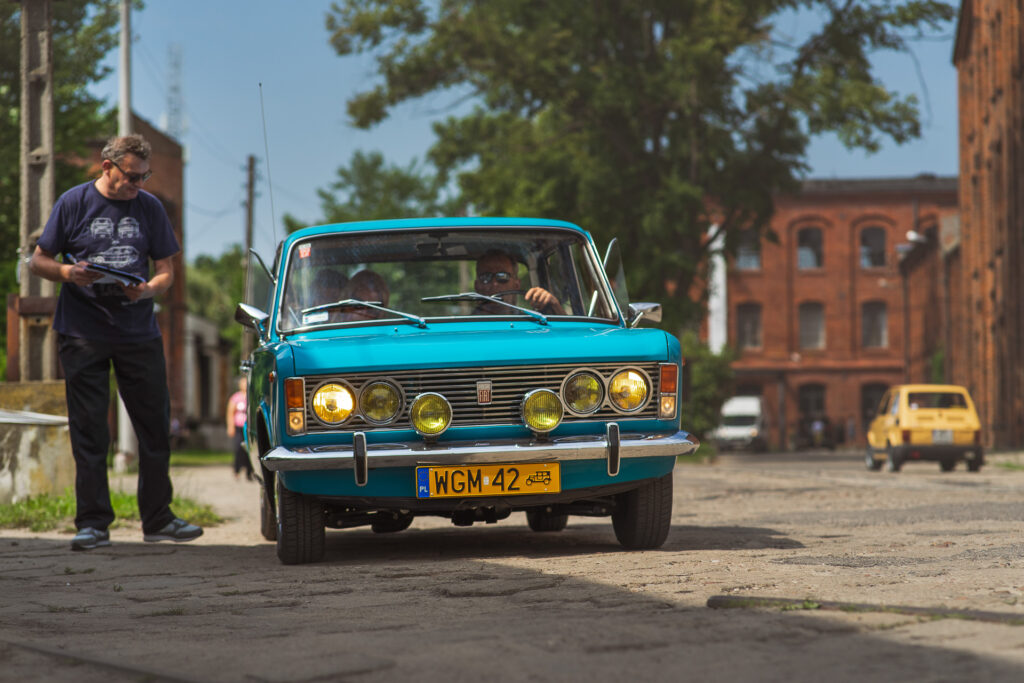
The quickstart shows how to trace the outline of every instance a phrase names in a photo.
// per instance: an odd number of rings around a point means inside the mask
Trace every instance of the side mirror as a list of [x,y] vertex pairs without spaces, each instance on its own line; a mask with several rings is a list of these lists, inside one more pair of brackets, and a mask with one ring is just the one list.
[[235,321],[256,332],[261,339],[266,335],[266,324],[269,319],[268,314],[254,307],[244,303],[239,303],[235,312]]
[[639,302],[629,304],[628,308],[629,312],[629,327],[636,327],[642,319],[646,319],[656,323],[660,323],[662,319],[662,307],[660,303]]

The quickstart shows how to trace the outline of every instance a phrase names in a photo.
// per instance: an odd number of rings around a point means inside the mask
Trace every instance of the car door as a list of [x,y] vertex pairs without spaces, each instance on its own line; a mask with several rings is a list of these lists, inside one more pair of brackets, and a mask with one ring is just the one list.
[[889,389],[883,396],[879,403],[878,409],[870,424],[868,432],[868,441],[872,448],[877,449],[881,449],[885,447],[888,430],[888,428],[892,420],[891,408],[893,403],[893,397],[899,395],[894,391]]

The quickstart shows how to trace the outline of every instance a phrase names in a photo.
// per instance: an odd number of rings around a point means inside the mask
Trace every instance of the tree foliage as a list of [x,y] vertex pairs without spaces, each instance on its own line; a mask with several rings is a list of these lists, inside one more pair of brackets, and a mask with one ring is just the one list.
[[237,366],[241,351],[242,327],[234,321],[234,313],[238,302],[244,301],[244,292],[246,260],[242,245],[236,243],[231,245],[219,256],[200,255],[186,269],[186,286],[189,311],[216,324],[221,334],[232,346],[233,366]]
[[[58,195],[69,187],[87,180],[85,170],[73,162],[87,153],[87,143],[107,136],[115,128],[113,113],[88,91],[87,87],[108,75],[109,71],[101,62],[110,50],[116,47],[118,38],[119,4],[118,0],[76,0],[75,2],[52,2],[52,39],[55,175],[55,190]],[[20,189],[21,21],[20,2],[0,2],[0,158],[5,162],[0,168],[0,245],[0,292],[17,292],[17,260],[24,245],[20,245]],[[0,357],[6,356],[6,325],[0,328]]]
[[[386,164],[382,153],[356,151],[347,165],[337,168],[337,178],[328,188],[317,190],[321,201],[322,223],[409,217],[423,217],[444,213],[439,198],[441,194],[437,174],[425,171],[415,159],[405,168]],[[289,233],[306,225],[289,214],[284,220]]]
[[[732,253],[746,232],[767,233],[775,194],[793,189],[804,171],[808,141],[815,134],[834,131],[846,146],[875,150],[886,137],[900,143],[919,135],[917,100],[888,91],[873,72],[869,56],[877,50],[908,50],[910,38],[945,28],[954,8],[936,0],[694,0],[623,0],[543,2],[504,0],[341,0],[332,4],[325,22],[338,55],[370,52],[376,56],[379,82],[348,101],[348,112],[355,125],[367,129],[385,119],[395,106],[431,93],[449,93],[476,103],[471,113],[435,122],[436,141],[428,154],[443,182],[456,181],[462,210],[483,215],[537,215],[572,220],[591,230],[600,243],[618,235],[624,243],[633,298],[663,300],[668,325],[680,326],[700,316],[711,233],[724,235],[725,250]],[[776,27],[781,18],[797,15],[816,24],[797,40],[785,41]]]
[[681,335],[682,354],[685,360],[682,411],[682,423],[686,429],[702,439],[718,426],[720,408],[724,401],[732,395],[734,377],[731,364],[735,357],[733,352],[727,349],[720,353],[715,353],[705,344],[700,341],[694,332],[688,331]]

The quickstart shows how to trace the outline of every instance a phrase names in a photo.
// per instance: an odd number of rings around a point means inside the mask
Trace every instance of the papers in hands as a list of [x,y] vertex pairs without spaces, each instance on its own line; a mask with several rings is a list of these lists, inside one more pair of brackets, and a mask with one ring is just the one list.
[[93,284],[106,283],[117,283],[126,286],[134,286],[146,283],[146,280],[140,276],[108,266],[102,264],[88,263],[85,268],[90,271],[102,274],[103,276]]

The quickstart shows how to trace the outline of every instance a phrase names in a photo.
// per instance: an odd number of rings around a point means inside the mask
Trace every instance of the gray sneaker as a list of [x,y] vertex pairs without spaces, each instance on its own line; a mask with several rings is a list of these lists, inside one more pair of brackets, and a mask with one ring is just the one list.
[[203,534],[203,529],[196,525],[191,524],[179,518],[176,518],[158,532],[144,534],[144,541],[149,542],[169,541],[180,542],[185,542],[194,540]]
[[91,527],[85,527],[78,530],[71,542],[71,549],[75,551],[90,550],[97,547],[110,546],[109,533],[107,530],[101,530]]

